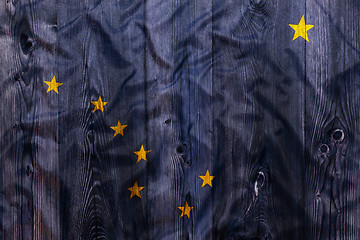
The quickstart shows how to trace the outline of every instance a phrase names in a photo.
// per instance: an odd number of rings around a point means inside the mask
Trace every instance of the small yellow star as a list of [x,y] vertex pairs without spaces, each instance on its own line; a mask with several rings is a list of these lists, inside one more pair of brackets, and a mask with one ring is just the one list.
[[307,33],[307,31],[314,27],[314,25],[306,25],[305,23],[304,14],[298,24],[299,25],[289,24],[289,26],[295,30],[295,32],[294,36],[292,40],[293,41],[297,38],[301,36],[303,38],[307,41],[309,41]]
[[95,107],[93,111],[94,113],[97,110],[101,110],[103,113],[104,109],[103,107],[109,102],[103,102],[101,98],[101,97],[100,95],[97,101],[91,101],[92,104],[96,106]]
[[52,81],[44,81],[48,86],[47,93],[53,90],[54,91],[58,94],[58,87],[62,85],[64,83],[56,82],[56,80],[55,75],[52,79]]
[[191,208],[185,200],[185,206],[183,207],[178,207],[182,212],[180,218],[184,216],[185,215],[187,215],[189,219],[190,217],[190,212],[193,208],[192,206]]
[[143,160],[147,161],[146,154],[150,152],[152,150],[144,150],[144,148],[142,144],[140,151],[136,151],[134,152],[137,156],[138,154],[137,164],[140,160],[144,159]]
[[115,131],[113,138],[114,137],[118,134],[119,134],[123,136],[124,136],[123,131],[123,129],[127,127],[127,125],[121,125],[120,121],[119,120],[117,126],[109,127]]
[[215,176],[210,176],[209,174],[209,170],[207,170],[205,176],[199,176],[203,181],[202,186],[200,187],[204,187],[207,183],[211,188],[212,186],[212,180],[213,180]]
[[141,198],[140,192],[143,188],[144,190],[144,187],[139,187],[137,183],[137,181],[136,181],[133,187],[128,188],[129,191],[131,191],[131,194],[130,199],[134,196],[136,195],[137,196],[140,198]]

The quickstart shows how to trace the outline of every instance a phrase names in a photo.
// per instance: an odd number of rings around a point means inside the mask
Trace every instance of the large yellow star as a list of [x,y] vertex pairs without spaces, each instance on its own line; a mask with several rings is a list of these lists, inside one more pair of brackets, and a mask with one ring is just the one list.
[[210,176],[209,174],[209,170],[207,170],[205,175],[203,176],[199,176],[203,181],[201,188],[202,187],[204,187],[207,183],[211,188],[212,186],[212,180],[213,180],[215,176]]
[[58,94],[58,86],[60,86],[64,83],[56,82],[56,80],[55,75],[52,79],[52,81],[44,81],[48,86],[47,93],[53,90],[54,91]]
[[123,129],[127,127],[127,125],[121,125],[120,121],[119,120],[117,126],[109,127],[115,131],[113,138],[114,137],[118,134],[119,134],[123,136],[124,136],[123,131]]
[[136,195],[137,196],[140,198],[141,198],[140,192],[143,188],[144,190],[144,187],[139,187],[137,183],[137,181],[136,181],[133,187],[128,188],[129,191],[130,189],[131,193],[130,199],[134,196]]
[[147,161],[146,154],[150,152],[152,150],[144,150],[144,148],[142,144],[141,147],[140,151],[136,151],[134,152],[137,156],[138,154],[137,164],[140,160],[144,159],[143,160]]
[[290,24],[288,25],[295,30],[295,33],[292,41],[293,41],[297,38],[301,36],[303,38],[307,41],[309,41],[307,33],[307,31],[314,27],[314,25],[306,25],[305,22],[304,15],[303,15],[298,25]]
[[97,101],[91,101],[92,104],[96,106],[95,107],[93,111],[94,113],[97,110],[101,110],[103,113],[104,109],[103,107],[109,102],[103,102],[101,98],[101,97],[100,95]]
[[178,207],[182,212],[180,218],[184,216],[185,215],[187,215],[189,219],[190,217],[190,212],[193,208],[192,206],[191,208],[185,200],[185,206],[183,207]]

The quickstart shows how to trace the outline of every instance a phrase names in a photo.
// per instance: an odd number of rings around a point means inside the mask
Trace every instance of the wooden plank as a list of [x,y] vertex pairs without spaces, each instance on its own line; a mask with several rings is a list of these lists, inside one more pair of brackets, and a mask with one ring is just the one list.
[[[148,221],[149,239],[165,238],[174,239],[179,239],[187,234],[187,229],[183,229],[181,223],[178,206],[186,200],[183,196],[184,178],[184,161],[183,157],[176,152],[177,146],[181,146],[187,139],[181,128],[183,119],[182,110],[183,105],[180,90],[180,74],[182,67],[176,53],[177,43],[181,37],[179,22],[176,12],[176,7],[181,7],[181,1],[148,1],[145,6],[145,20],[143,25],[146,42],[145,43],[145,58],[146,80],[154,83],[146,85],[147,103],[147,115],[149,119],[147,131],[147,141],[151,144],[152,152],[152,158],[147,164],[146,172],[148,189],[147,191],[146,210],[148,214]],[[183,219],[188,221],[191,225],[191,219]],[[168,14],[163,14],[165,9]],[[184,158],[189,154],[186,152]],[[178,71],[175,69],[178,65]]]
[[15,24],[18,17],[16,13],[16,8],[13,3],[9,2],[0,6],[1,14],[1,20],[4,24],[1,27],[1,51],[5,54],[1,58],[2,71],[0,71],[1,77],[1,96],[3,100],[0,103],[1,108],[3,112],[0,116],[2,123],[0,127],[1,145],[1,199],[1,239],[20,239],[24,228],[22,222],[26,223],[28,219],[28,226],[32,224],[31,213],[28,205],[24,205],[22,201],[23,198],[31,197],[31,193],[22,188],[22,182],[25,178],[22,166],[23,153],[25,137],[21,129],[20,120],[22,111],[16,103],[19,102],[24,103],[21,93],[21,89],[24,84],[19,77],[22,71],[19,48],[11,35],[12,30],[11,26]]
[[[304,69],[300,66],[304,61],[304,42],[291,42],[293,31],[287,24],[298,22],[304,12],[304,2],[297,2],[290,6],[279,0],[275,4],[265,1],[252,1],[243,3],[227,1],[226,4],[218,3],[225,11],[223,17],[215,27],[216,47],[215,56],[220,56],[215,66],[214,84],[219,96],[214,108],[217,133],[215,148],[219,159],[217,168],[221,170],[222,185],[216,188],[222,193],[216,194],[217,212],[214,217],[218,222],[217,234],[223,239],[230,237],[237,239],[265,238],[278,239],[304,239],[304,223],[303,188],[293,186],[304,186],[303,171],[303,107],[304,97],[303,93]],[[236,15],[241,8],[240,16]]]
[[[152,145],[153,150],[152,161],[148,163],[148,183],[147,204],[149,212],[149,239],[156,239],[160,238],[169,239],[201,239],[205,237],[212,227],[211,187],[201,189],[201,179],[197,176],[204,175],[207,169],[213,170],[213,160],[210,147],[212,137],[211,132],[212,127],[211,98],[212,93],[211,60],[212,43],[211,38],[211,1],[175,1],[171,2],[153,1],[146,4],[147,48],[146,63],[148,82],[156,82],[147,86],[148,96],[154,96],[148,98],[149,124],[149,141]],[[181,212],[178,208],[186,203],[193,208],[190,213],[190,217],[185,216],[180,218]],[[163,12],[170,12],[166,16]]]
[[[134,184],[132,176],[141,174],[142,169],[136,167],[136,161],[133,152],[138,150],[142,141],[147,136],[142,134],[145,121],[144,106],[144,80],[142,68],[136,65],[142,66],[143,55],[136,52],[142,48],[143,40],[142,30],[134,24],[128,26],[126,22],[128,14],[134,14],[141,19],[142,13],[141,1],[129,2],[78,2],[76,6],[67,1],[61,3],[66,10],[70,3],[70,10],[64,12],[58,19],[62,34],[61,46],[69,51],[70,57],[64,60],[60,72],[69,79],[65,90],[61,97],[62,105],[67,106],[66,113],[60,117],[60,126],[64,131],[59,132],[64,146],[59,154],[62,161],[64,184],[66,188],[63,197],[63,232],[65,239],[94,239],[98,238],[113,239],[134,239],[137,234],[143,237],[146,232],[142,228],[145,224],[135,225],[136,219],[147,220],[141,214],[142,203],[136,199],[129,199],[130,193],[127,189]],[[124,131],[124,137],[120,136],[113,137],[114,133],[110,126],[115,126],[118,120],[129,126]],[[99,95],[108,103],[104,108],[104,112],[99,111],[93,112],[94,107],[90,102],[98,99]],[[143,182],[138,180],[141,187]]]
[[[11,18],[10,24],[4,27],[4,33],[11,42],[4,42],[13,48],[8,49],[8,60],[16,67],[5,70],[9,75],[3,78],[12,87],[8,93],[11,98],[10,105],[3,109],[14,109],[4,116],[4,125],[8,130],[13,128],[12,133],[17,141],[11,140],[11,135],[6,137],[7,141],[2,144],[7,145],[8,141],[13,142],[11,146],[13,156],[10,163],[6,160],[8,153],[2,153],[4,169],[10,168],[9,172],[4,173],[5,181],[3,185],[4,201],[4,206],[14,206],[16,210],[6,214],[5,227],[10,222],[10,229],[3,229],[3,237],[11,239],[37,239],[41,238],[54,239],[60,236],[58,212],[59,198],[57,175],[57,164],[58,160],[56,155],[57,143],[51,140],[56,139],[57,131],[56,124],[57,116],[50,114],[50,110],[56,101],[50,100],[49,95],[44,94],[44,79],[51,78],[55,68],[53,59],[49,57],[47,49],[43,49],[39,46],[45,42],[52,46],[55,33],[47,30],[42,21],[46,21],[50,19],[39,19],[37,14],[31,14],[35,5],[19,2],[7,2],[6,8]],[[47,32],[47,37],[52,38],[49,43],[48,39],[44,39],[42,33],[43,29]],[[41,68],[45,61],[47,65],[46,69]],[[9,219],[17,219],[16,222],[9,221]],[[8,124],[14,124],[10,129]]]
[[[305,1],[299,1],[288,3],[284,1],[278,1],[276,7],[276,14],[273,37],[268,46],[269,52],[269,69],[268,82],[272,82],[269,88],[258,90],[264,96],[260,98],[262,107],[269,115],[265,117],[267,124],[266,144],[268,149],[269,167],[268,186],[271,194],[267,196],[267,210],[264,214],[268,219],[270,233],[276,239],[305,239],[306,234],[305,227],[308,220],[304,200],[307,186],[305,182],[305,171],[307,164],[305,156],[306,150],[304,146],[305,138],[304,130],[306,126],[305,110],[306,98],[305,94],[306,88],[306,57],[305,50],[308,42],[302,37],[292,40],[295,32],[288,24],[298,24],[303,15],[307,18]],[[309,33],[310,40],[312,36],[310,30]]]
[[307,94],[307,117],[309,125],[307,148],[309,152],[311,164],[309,167],[307,176],[309,188],[307,206],[312,220],[309,224],[308,236],[314,239],[359,239],[358,225],[359,221],[359,212],[357,205],[358,200],[359,172],[357,144],[358,140],[358,104],[357,81],[359,72],[357,59],[359,54],[357,40],[358,26],[354,22],[354,17],[359,13],[359,9],[351,1],[339,2],[329,2],[307,1],[308,8],[317,29],[314,33],[315,37],[314,44],[307,47],[307,66],[308,80],[310,87]]

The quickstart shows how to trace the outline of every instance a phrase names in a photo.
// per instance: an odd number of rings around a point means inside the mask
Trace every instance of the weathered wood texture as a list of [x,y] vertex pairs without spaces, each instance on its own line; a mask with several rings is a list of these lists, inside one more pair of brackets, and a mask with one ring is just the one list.
[[[358,21],[360,6],[356,1],[280,0],[80,0],[76,1],[64,0],[3,0],[0,6],[0,108],[0,175],[0,207],[1,239],[248,239],[335,239],[360,240],[360,169],[359,82],[360,28]],[[308,32],[309,42],[301,38],[292,41],[294,31],[288,25],[298,23],[302,15],[315,27]],[[54,76],[62,84],[57,95],[54,91],[47,93],[47,82]],[[141,192],[142,198],[130,198],[129,188],[136,182],[145,187]],[[122,136],[113,137],[111,126],[115,126],[118,120],[127,125]],[[204,175],[207,169],[215,176],[212,187],[203,185],[199,175]],[[145,160],[136,163],[137,157],[133,152],[139,150],[142,145],[151,151]],[[90,102],[100,97],[107,102],[104,112],[96,111]],[[179,207],[186,203],[193,207],[189,217],[180,217]]]

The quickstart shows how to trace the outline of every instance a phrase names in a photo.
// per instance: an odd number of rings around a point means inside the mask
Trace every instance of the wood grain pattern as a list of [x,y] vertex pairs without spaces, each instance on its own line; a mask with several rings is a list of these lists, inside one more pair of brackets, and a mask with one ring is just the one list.
[[[355,240],[360,238],[359,189],[359,70],[359,7],[356,1],[303,0],[299,1],[271,0],[176,0],[126,1],[78,0],[38,1],[4,0],[0,3],[0,110],[0,175],[0,209],[1,239],[244,239],[338,239]],[[308,31],[309,43],[301,38],[292,41],[294,31],[288,25],[298,23],[302,15],[314,28]],[[44,81],[50,81],[54,75],[60,83],[59,94],[48,92]],[[140,197],[131,198],[129,189],[135,182],[144,187]],[[200,178],[207,170],[215,177],[212,186],[203,186]],[[92,104],[100,95],[107,103],[104,112],[95,110]],[[119,121],[127,126],[123,136],[114,136],[112,128]],[[147,161],[138,161],[135,153],[142,145],[148,150]],[[180,215],[179,207],[186,203],[193,207],[189,217]]]

